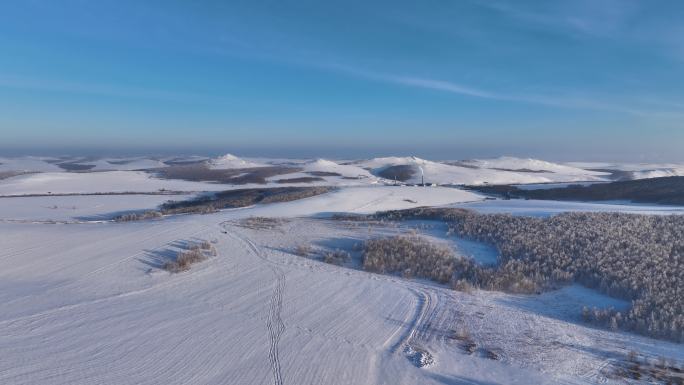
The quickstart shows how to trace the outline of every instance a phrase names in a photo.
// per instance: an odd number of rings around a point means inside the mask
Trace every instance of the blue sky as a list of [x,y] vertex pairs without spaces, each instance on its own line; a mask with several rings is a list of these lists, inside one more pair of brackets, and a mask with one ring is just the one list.
[[258,155],[350,157],[389,154],[407,154],[446,159],[503,155],[532,156],[553,159],[684,161],[684,2],[660,0],[551,0],[293,1],[49,0],[8,0],[0,3],[0,152],[198,152]]

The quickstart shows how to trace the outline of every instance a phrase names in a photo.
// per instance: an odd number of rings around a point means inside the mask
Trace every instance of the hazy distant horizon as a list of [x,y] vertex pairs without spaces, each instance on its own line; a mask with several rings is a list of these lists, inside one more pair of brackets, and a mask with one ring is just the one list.
[[180,147],[156,148],[106,148],[102,147],[84,148],[26,148],[0,149],[0,157],[22,157],[26,156],[47,157],[69,156],[80,157],[132,157],[201,156],[211,158],[227,154],[250,158],[273,158],[298,159],[321,158],[342,160],[347,159],[366,159],[378,157],[401,156],[414,156],[425,159],[438,161],[494,158],[506,156],[521,158],[532,158],[555,162],[596,162],[619,163],[673,163],[684,162],[684,156],[678,157],[649,156],[645,153],[632,158],[617,156],[610,157],[603,154],[593,156],[565,154],[544,154],[544,152],[502,151],[482,149],[459,149],[451,150],[447,149],[403,148],[383,149],[362,148],[358,149],[340,148],[317,149],[313,148],[238,148],[228,146],[220,148]]

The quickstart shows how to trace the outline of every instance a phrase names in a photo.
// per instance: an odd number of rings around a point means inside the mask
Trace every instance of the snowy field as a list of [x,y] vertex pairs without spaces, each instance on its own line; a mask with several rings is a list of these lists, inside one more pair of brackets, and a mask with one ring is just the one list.
[[[4,171],[36,171],[0,180],[0,195],[42,195],[0,198],[0,304],[0,384],[511,384],[625,384],[625,379],[614,377],[611,367],[633,349],[648,357],[684,360],[683,345],[589,326],[579,319],[582,306],[626,308],[629,304],[576,285],[539,295],[514,295],[487,291],[459,292],[429,282],[361,271],[354,264],[339,266],[323,263],[316,255],[338,248],[353,249],[354,244],[373,237],[415,231],[483,264],[496,263],[497,251],[488,245],[446,236],[446,229],[431,221],[368,225],[330,219],[334,213],[362,213],[422,206],[458,206],[482,211],[544,216],[566,211],[614,211],[659,214],[684,214],[682,207],[629,204],[486,200],[476,193],[448,187],[390,186],[373,170],[402,162],[421,166],[425,175],[456,183],[460,177],[483,180],[479,175],[533,183],[600,179],[601,172],[582,173],[579,167],[508,158],[491,163],[472,161],[465,167],[405,158],[352,162],[248,159],[227,156],[206,160],[211,168],[259,167],[290,162],[305,170],[340,174],[325,176],[323,184],[339,187],[328,193],[296,201],[239,208],[206,215],[177,215],[154,220],[120,223],[109,221],[114,214],[154,208],[169,199],[186,199],[204,191],[254,187],[159,179],[141,169],[158,167],[161,162],[205,161],[201,158],[174,159],[80,160],[104,171],[75,173],[57,169],[43,158],[0,159]],[[211,242],[218,253],[178,274],[166,272],[162,265],[188,243],[203,240]],[[244,219],[257,216],[278,219],[266,227],[249,226]],[[133,192],[150,194],[42,196],[48,194]],[[296,255],[295,250],[302,244],[311,245],[313,256]],[[466,333],[475,346],[465,346],[461,334]],[[160,189],[180,191],[182,195],[163,195]]]

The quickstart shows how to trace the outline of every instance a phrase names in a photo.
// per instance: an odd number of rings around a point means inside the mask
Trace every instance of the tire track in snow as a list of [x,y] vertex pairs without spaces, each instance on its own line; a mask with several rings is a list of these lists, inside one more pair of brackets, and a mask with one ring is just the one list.
[[269,313],[267,319],[267,328],[269,335],[269,360],[273,375],[273,381],[274,385],[284,385],[279,355],[279,342],[286,328],[282,319],[283,293],[284,293],[286,280],[284,271],[263,255],[257,245],[248,238],[244,238],[228,230],[225,223],[221,224],[227,234],[245,243],[252,252],[259,258],[265,262],[274,275],[276,279],[273,285],[273,292],[269,304]]
[[385,199],[390,198],[388,197],[394,196],[394,191],[389,193],[381,196],[357,207],[350,210],[348,211],[353,212],[357,212],[364,209],[368,207],[370,207],[379,203]]
[[396,342],[391,346],[390,351],[391,353],[395,353],[401,349],[409,345],[410,342],[416,333],[419,326],[426,315],[429,306],[430,296],[423,292],[409,288],[407,288],[416,298],[417,304],[413,315],[408,322],[408,329],[401,334]]
[[401,352],[415,365],[419,367],[429,366],[434,363],[434,358],[430,352],[426,350],[421,342],[428,343],[431,337],[433,330],[432,324],[440,311],[440,304],[441,300],[436,292],[427,287],[420,285],[416,287],[408,283],[403,286],[415,296],[417,304],[412,317],[407,321],[408,329],[403,332],[389,350],[392,355]]

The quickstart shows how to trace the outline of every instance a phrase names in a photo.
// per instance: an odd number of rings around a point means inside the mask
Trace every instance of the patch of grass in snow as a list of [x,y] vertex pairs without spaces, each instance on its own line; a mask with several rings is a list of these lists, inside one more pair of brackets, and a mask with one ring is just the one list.
[[245,207],[257,204],[284,202],[292,201],[306,198],[318,195],[332,191],[332,187],[322,186],[314,187],[287,187],[265,188],[243,189],[230,190],[224,191],[194,199],[182,201],[173,201],[163,204],[160,209],[163,214],[200,213],[210,213],[221,209]]
[[210,241],[203,240],[198,243],[193,243],[188,245],[185,250],[178,251],[174,260],[166,262],[162,267],[166,270],[172,273],[177,273],[189,270],[193,264],[206,260],[210,256],[217,256],[217,251]]
[[636,351],[631,351],[624,359],[613,365],[614,368],[613,375],[618,378],[623,378],[637,380],[652,384],[684,384],[684,366],[680,363],[669,360],[662,357],[656,360],[650,360],[641,356]]

